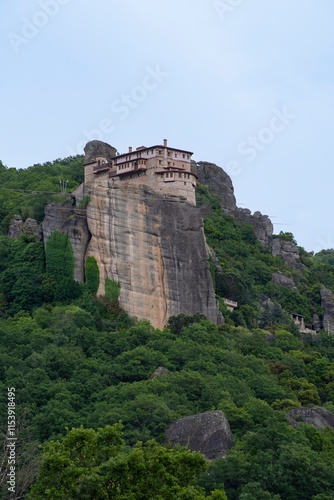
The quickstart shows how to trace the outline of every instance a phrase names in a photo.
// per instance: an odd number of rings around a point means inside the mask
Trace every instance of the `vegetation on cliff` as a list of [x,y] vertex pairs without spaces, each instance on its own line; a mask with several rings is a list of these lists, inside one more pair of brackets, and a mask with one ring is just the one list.
[[[211,263],[216,292],[226,319],[226,325],[217,327],[201,315],[172,317],[163,331],[155,330],[148,322],[132,319],[116,305],[120,286],[115,282],[107,283],[107,297],[102,301],[94,298],[98,278],[96,262],[86,259],[86,284],[80,286],[69,276],[61,278],[62,256],[67,255],[72,271],[73,265],[71,250],[64,239],[51,239],[45,256],[43,243],[24,235],[15,240],[5,235],[10,217],[18,212],[36,216],[45,201],[9,190],[0,204],[4,219],[0,241],[0,394],[2,406],[6,405],[7,387],[15,387],[17,395],[17,498],[24,498],[30,488],[29,499],[48,498],[148,499],[152,498],[238,500],[328,500],[334,497],[334,430],[327,428],[321,429],[301,423],[295,427],[290,426],[287,412],[293,408],[319,405],[334,413],[334,337],[322,331],[317,337],[301,336],[288,315],[294,310],[310,320],[313,314],[323,317],[319,290],[322,284],[334,291],[334,251],[324,251],[314,256],[301,249],[302,266],[298,269],[289,266],[258,243],[250,225],[238,222],[223,212],[216,197],[204,187],[198,187],[198,203],[211,205],[211,215],[204,221],[208,244],[214,249],[218,263]],[[230,423],[235,444],[226,459],[208,463],[200,454],[164,447],[164,433],[170,423],[180,418],[214,409],[224,411]],[[13,189],[35,189],[43,183],[54,191],[60,174],[68,177],[74,188],[80,180],[79,165],[81,157],[33,167],[21,173],[0,166],[1,185]],[[280,272],[292,278],[298,287],[294,290],[272,283],[273,272]],[[227,312],[222,297],[238,300],[240,307],[233,312]],[[171,374],[149,380],[150,375],[161,365]],[[5,474],[2,470],[0,498],[8,498]],[[267,309],[261,306],[263,296],[269,297],[276,306]],[[5,412],[1,412],[0,423],[5,435],[7,423]]]
[[44,217],[44,205],[60,192],[62,185],[66,187],[68,193],[72,192],[83,180],[83,157],[79,155],[78,156],[60,159],[42,164],[37,164],[26,169],[7,168],[0,160],[0,233],[6,234],[11,219],[15,214],[19,214],[25,219],[29,217],[41,222]]

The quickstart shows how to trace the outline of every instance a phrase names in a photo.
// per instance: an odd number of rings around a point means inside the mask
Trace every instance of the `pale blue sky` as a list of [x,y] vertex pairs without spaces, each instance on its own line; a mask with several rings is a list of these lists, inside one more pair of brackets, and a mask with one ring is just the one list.
[[2,132],[0,140],[0,159],[8,166],[20,168],[82,152],[84,143],[91,138],[99,138],[113,145],[122,153],[130,146],[157,144],[167,137],[170,145],[194,151],[194,159],[211,161],[223,167],[232,177],[238,204],[269,215],[276,224],[275,231],[292,231],[300,245],[309,250],[334,247],[333,204],[333,130],[334,96],[333,88],[334,6],[333,0],[140,0],[37,0],[3,1],[0,24],[2,64]]

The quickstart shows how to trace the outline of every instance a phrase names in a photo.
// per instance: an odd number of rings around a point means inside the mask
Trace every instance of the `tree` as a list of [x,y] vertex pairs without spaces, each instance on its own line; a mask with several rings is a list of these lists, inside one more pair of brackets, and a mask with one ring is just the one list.
[[191,315],[181,314],[173,316],[170,317],[166,326],[174,334],[179,334],[183,328],[184,328],[194,323],[200,322],[201,320],[205,320],[207,319],[204,315],[200,313],[195,313],[197,314]]
[[152,499],[177,500],[215,500],[227,500],[223,491],[214,491],[210,497],[204,496],[204,490],[195,485],[197,478],[208,467],[205,457],[199,453],[190,451],[184,447],[164,447],[151,440],[144,444],[140,442],[131,450],[127,449],[121,435],[121,423],[95,430],[80,428],[69,431],[65,437],[58,441],[50,441],[44,447],[41,470],[38,478],[27,497],[28,500],[43,500],[48,497],[57,500],[145,500]]
[[99,285],[100,281],[99,270],[98,265],[95,258],[92,256],[88,256],[86,260],[85,267],[85,276],[86,286],[88,290],[91,294],[96,295]]
[[69,278],[73,279],[74,275],[74,253],[68,236],[56,231],[48,238],[46,245],[46,272],[54,276],[59,280],[63,278]]

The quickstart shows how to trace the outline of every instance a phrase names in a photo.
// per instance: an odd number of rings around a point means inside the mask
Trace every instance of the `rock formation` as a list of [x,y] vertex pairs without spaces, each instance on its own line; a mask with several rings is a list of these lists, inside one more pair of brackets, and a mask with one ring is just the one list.
[[106,158],[108,161],[112,158],[117,155],[117,150],[113,147],[106,143],[98,140],[94,140],[87,143],[84,149],[85,154],[85,158],[84,163],[88,163],[95,160],[99,156]]
[[324,310],[323,325],[323,329],[328,332],[334,333],[334,296],[332,292],[325,288],[320,289],[321,301],[321,306]]
[[45,216],[42,225],[45,246],[50,235],[56,231],[68,235],[70,241],[73,249],[75,262],[74,277],[75,281],[84,282],[84,268],[85,256],[89,240],[90,240],[90,233],[88,229],[86,217],[86,210],[73,207],[67,202],[61,204],[57,203],[49,204],[45,207]]
[[22,215],[15,215],[12,220],[9,227],[8,236],[12,238],[19,238],[21,234],[29,235],[35,237],[36,241],[40,241],[42,238],[42,230],[41,225],[37,223],[35,219],[28,218],[23,222]]
[[256,236],[262,245],[269,247],[271,246],[273,238],[273,225],[271,221],[267,215],[262,215],[258,210],[252,215],[249,209],[240,208],[236,208],[233,212],[234,217],[241,222],[247,223],[252,225]]
[[325,409],[321,407],[315,407],[313,408],[295,408],[287,412],[290,425],[295,427],[301,422],[308,425],[314,425],[319,429],[323,428],[327,426],[334,430],[334,414]]
[[273,273],[272,278],[273,283],[276,285],[280,285],[287,288],[290,288],[291,290],[298,291],[298,288],[292,278],[289,277],[280,272],[275,272],[277,273]]
[[191,168],[193,173],[197,175],[198,179],[198,182],[209,187],[211,191],[220,197],[221,202],[221,206],[229,212],[236,209],[236,202],[233,185],[231,179],[223,169],[213,163],[203,162],[192,162]]
[[94,256],[98,264],[100,273],[100,283],[99,294],[104,294],[104,284],[107,277],[118,281],[121,286],[120,305],[132,316],[149,319],[156,328],[163,328],[170,316],[182,313],[189,314],[200,312],[216,323],[222,323],[223,319],[217,307],[209,266],[201,210],[177,198],[161,196],[144,185],[135,185],[124,182],[121,186],[117,184],[108,186],[96,185],[87,209],[87,220],[89,229],[92,235],[86,255]]
[[268,216],[264,215],[257,211],[252,215],[250,210],[237,207],[235,198],[233,185],[230,177],[224,170],[215,164],[207,162],[192,162],[192,172],[196,174],[198,178],[198,182],[209,187],[212,192],[219,196],[222,208],[229,214],[232,215],[239,221],[251,224],[253,226],[255,234],[261,243],[266,246],[270,247],[272,241],[273,231],[273,226]]
[[157,378],[159,378],[165,375],[170,375],[171,373],[168,369],[163,367],[159,367],[152,373],[148,379],[149,380],[153,380]]
[[170,425],[166,432],[166,442],[188,446],[191,451],[198,451],[204,454],[208,460],[214,460],[220,458],[225,458],[227,453],[233,446],[233,442],[231,430],[227,419],[222,411],[211,411],[194,415],[178,420]]
[[[172,315],[203,313],[209,320],[222,325],[224,319],[218,308],[209,266],[209,255],[204,234],[203,219],[207,214],[207,207],[197,208],[187,197],[190,191],[194,194],[194,176],[177,175],[174,184],[164,183],[170,188],[163,193],[153,184],[149,186],[147,179],[154,180],[154,172],[149,175],[139,175],[136,171],[124,177],[109,171],[117,150],[102,141],[92,141],[85,146],[85,182],[75,191],[73,199],[60,205],[47,205],[43,225],[45,245],[49,236],[55,231],[68,235],[75,255],[75,280],[84,281],[84,263],[88,256],[94,257],[98,265],[100,278],[99,294],[104,296],[106,278],[117,281],[120,285],[119,305],[132,316],[142,319],[149,319],[155,328],[163,328]],[[90,200],[86,210],[73,207],[73,200],[83,199]],[[179,188],[173,192],[173,185]],[[167,143],[159,148],[167,148]],[[159,188],[166,186],[160,183]],[[158,167],[157,172],[163,167]]]
[[296,244],[292,242],[279,238],[274,238],[272,244],[272,255],[275,257],[279,257],[283,259],[287,264],[299,269],[303,267],[303,265],[300,261],[300,255],[299,250]]
[[312,321],[313,327],[318,333],[321,330],[322,326],[322,324],[318,315],[317,314],[313,314]]

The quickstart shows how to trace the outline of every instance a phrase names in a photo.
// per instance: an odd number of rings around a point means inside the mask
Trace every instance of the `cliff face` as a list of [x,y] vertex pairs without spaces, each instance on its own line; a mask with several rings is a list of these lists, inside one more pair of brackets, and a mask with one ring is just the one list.
[[104,294],[104,284],[106,277],[118,280],[121,286],[120,305],[131,315],[143,319],[149,319],[155,327],[162,328],[170,316],[182,313],[189,314],[200,312],[216,323],[222,323],[223,319],[217,308],[209,267],[201,211],[176,197],[163,197],[143,185],[136,185],[124,182],[121,186],[117,184],[108,186],[104,183],[95,184],[87,210],[87,219],[89,230],[92,235],[86,255],[94,256],[99,266],[100,274],[100,287],[98,293]]
[[45,217],[42,224],[44,242],[45,246],[48,238],[56,231],[68,235],[74,252],[75,264],[74,275],[74,279],[80,282],[84,282],[84,269],[85,255],[90,237],[86,219],[86,211],[81,209],[77,209],[64,204],[61,206],[58,204],[50,204],[45,207]]
[[230,177],[224,170],[215,164],[208,162],[192,162],[191,168],[193,173],[196,174],[200,183],[209,187],[211,191],[220,197],[221,202],[221,206],[229,212],[236,209],[236,202],[233,185]]
[[325,288],[320,289],[321,301],[321,305],[324,311],[323,323],[323,327],[325,331],[333,333],[334,331],[334,294],[329,290]]

